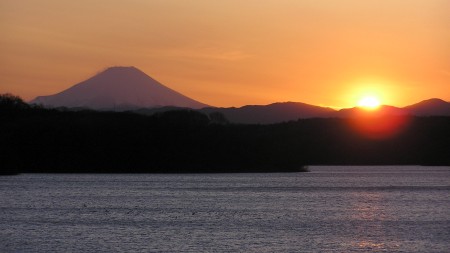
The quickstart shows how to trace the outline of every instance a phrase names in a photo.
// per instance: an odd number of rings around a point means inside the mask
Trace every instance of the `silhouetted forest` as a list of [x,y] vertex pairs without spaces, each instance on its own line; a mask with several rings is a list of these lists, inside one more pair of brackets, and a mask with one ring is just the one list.
[[[326,118],[306,119],[270,125],[249,125],[231,124],[219,113],[206,114],[189,110],[167,111],[148,116],[127,112],[115,112],[77,111],[46,109],[26,104],[19,98],[12,95],[5,94],[0,96],[0,141],[2,174],[17,172],[48,172],[131,173],[177,173],[200,172],[272,172],[303,171],[305,165],[392,165],[397,164],[450,165],[450,117],[410,117],[400,130],[389,136],[367,135],[355,129],[354,119]],[[396,117],[392,116],[377,121],[395,121]]]

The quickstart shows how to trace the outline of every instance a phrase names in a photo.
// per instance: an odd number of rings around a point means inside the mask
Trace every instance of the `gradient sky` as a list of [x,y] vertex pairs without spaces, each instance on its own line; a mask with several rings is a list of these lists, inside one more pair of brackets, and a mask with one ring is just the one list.
[[203,103],[225,107],[288,101],[295,101],[331,107],[353,107],[364,94],[378,95],[383,103],[402,107],[435,96],[450,101],[450,0],[279,0],[105,0],[0,0],[0,93],[9,92],[28,100],[40,95],[54,94],[84,80],[109,66],[135,66],[167,86]]

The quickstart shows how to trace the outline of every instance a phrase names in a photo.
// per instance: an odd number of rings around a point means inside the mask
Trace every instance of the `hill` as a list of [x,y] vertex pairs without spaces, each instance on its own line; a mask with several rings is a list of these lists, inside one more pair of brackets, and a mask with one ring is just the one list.
[[301,118],[308,118],[325,117],[335,111],[333,109],[296,102],[286,102],[282,103],[275,103],[267,105],[249,105],[238,108],[203,108],[201,111],[206,113],[217,112],[221,113],[231,122],[246,124],[270,124],[294,120]]

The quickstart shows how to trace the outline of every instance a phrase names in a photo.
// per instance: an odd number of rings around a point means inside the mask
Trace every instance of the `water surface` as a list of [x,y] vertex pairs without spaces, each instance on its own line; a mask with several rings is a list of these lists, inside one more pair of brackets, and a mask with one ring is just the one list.
[[391,166],[373,167],[334,167],[311,167],[311,173],[237,174],[113,174],[25,174],[17,176],[0,177],[0,252],[221,252],[450,252],[450,167]]

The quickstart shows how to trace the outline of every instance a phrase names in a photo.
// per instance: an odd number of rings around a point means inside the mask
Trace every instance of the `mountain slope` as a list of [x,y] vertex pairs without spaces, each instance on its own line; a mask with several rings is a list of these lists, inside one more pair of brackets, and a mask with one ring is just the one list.
[[189,98],[163,85],[135,67],[111,67],[100,73],[57,94],[48,96],[40,96],[29,103],[40,104],[47,107],[67,107],[71,108],[78,107],[84,107],[93,109],[108,110],[121,110],[135,108],[170,106],[185,107],[196,109],[206,107],[207,105]]
[[435,98],[431,99],[428,99],[412,105],[404,107],[404,109],[408,111],[410,114],[418,116],[450,116],[450,103],[442,100],[440,99]]

